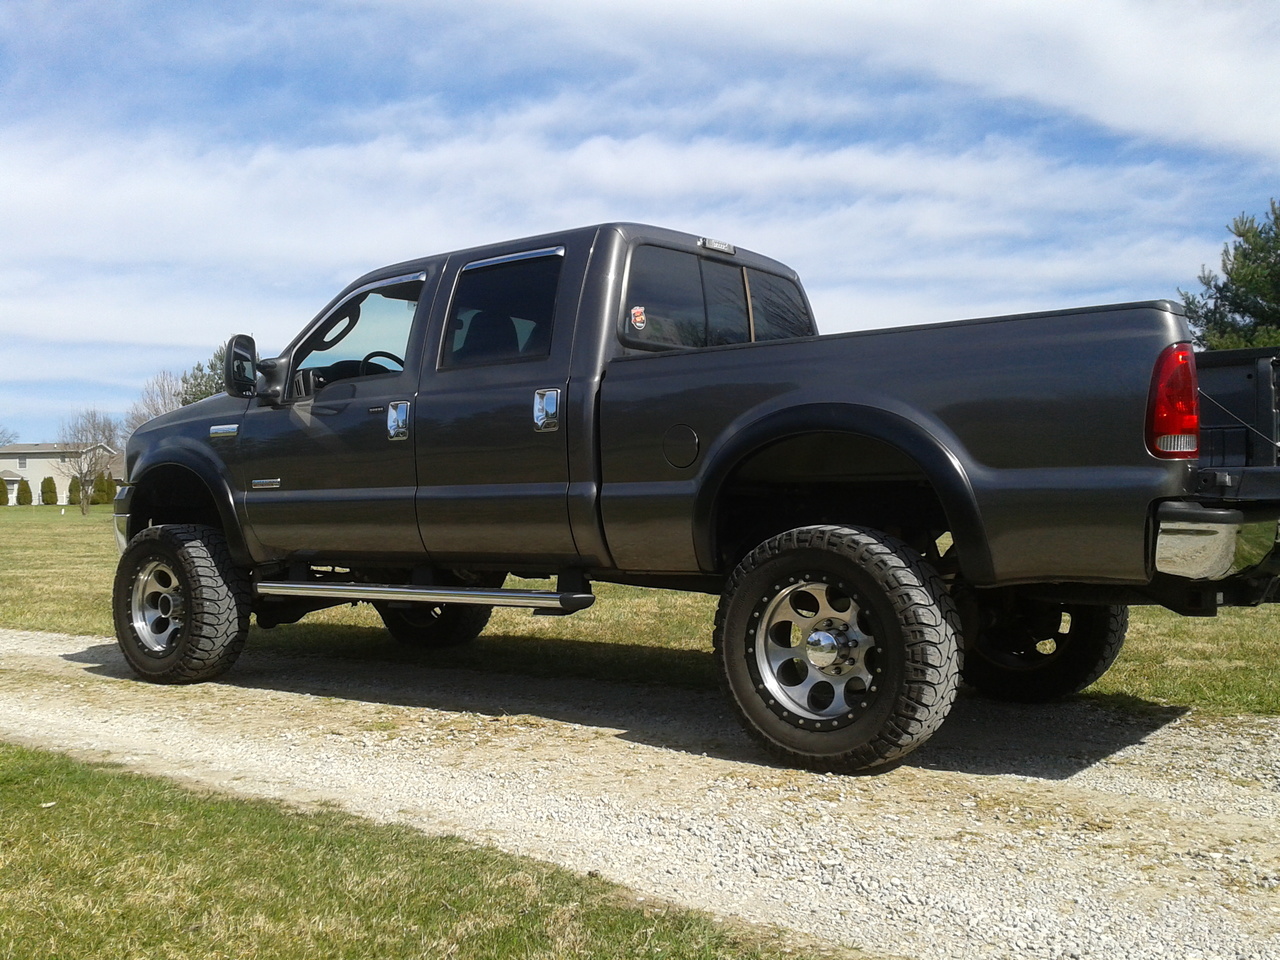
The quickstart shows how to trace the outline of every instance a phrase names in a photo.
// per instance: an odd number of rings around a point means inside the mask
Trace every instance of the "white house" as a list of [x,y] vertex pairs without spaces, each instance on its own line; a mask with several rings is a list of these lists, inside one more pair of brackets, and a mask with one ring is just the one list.
[[[25,478],[31,489],[34,503],[40,503],[40,486],[44,478],[53,476],[60,504],[67,504],[71,475],[70,470],[75,459],[84,449],[75,445],[53,444],[12,444],[0,446],[0,478],[7,487],[9,505],[16,505],[18,484]],[[113,448],[99,444],[112,455],[108,473],[115,478],[123,478],[123,459]]]

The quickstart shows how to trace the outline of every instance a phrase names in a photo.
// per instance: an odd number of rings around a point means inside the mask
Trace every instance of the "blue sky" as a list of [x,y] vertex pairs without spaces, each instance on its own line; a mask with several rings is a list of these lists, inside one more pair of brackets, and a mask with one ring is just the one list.
[[380,264],[468,245],[606,220],[643,220],[729,240],[789,262],[804,278],[824,332],[1167,296],[1195,287],[1201,264],[1217,265],[1228,222],[1241,212],[1261,213],[1280,187],[1280,5],[1270,0],[994,0],[601,2],[360,0],[189,3],[130,0],[7,0],[0,8],[0,296],[0,422],[26,442],[56,441],[60,422],[89,406],[122,415],[154,373],[188,368],[235,332],[253,332],[265,354],[282,345],[348,280]]

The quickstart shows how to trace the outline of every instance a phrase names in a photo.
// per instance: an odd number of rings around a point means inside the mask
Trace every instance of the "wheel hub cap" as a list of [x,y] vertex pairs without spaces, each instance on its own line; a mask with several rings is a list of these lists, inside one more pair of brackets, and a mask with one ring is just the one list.
[[824,630],[819,630],[809,635],[805,642],[806,653],[809,663],[820,669],[831,667],[844,659],[839,640],[830,633]]
[[876,691],[875,645],[868,620],[856,599],[843,584],[826,582],[812,575],[776,587],[777,592],[763,601],[751,657],[762,693],[773,711],[794,725],[814,729],[837,727],[850,723],[867,707]]
[[134,635],[145,650],[152,654],[163,655],[171,649],[184,624],[185,601],[182,582],[172,568],[164,561],[156,560],[147,564],[136,577],[131,597],[130,614]]

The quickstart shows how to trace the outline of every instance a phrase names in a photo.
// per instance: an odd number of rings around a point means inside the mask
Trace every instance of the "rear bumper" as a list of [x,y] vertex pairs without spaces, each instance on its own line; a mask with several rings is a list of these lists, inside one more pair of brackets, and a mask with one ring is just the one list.
[[1280,529],[1274,516],[1248,523],[1242,510],[1220,507],[1207,507],[1198,503],[1172,501],[1160,504],[1157,513],[1156,567],[1158,572],[1194,580],[1218,580],[1256,566],[1280,546]]

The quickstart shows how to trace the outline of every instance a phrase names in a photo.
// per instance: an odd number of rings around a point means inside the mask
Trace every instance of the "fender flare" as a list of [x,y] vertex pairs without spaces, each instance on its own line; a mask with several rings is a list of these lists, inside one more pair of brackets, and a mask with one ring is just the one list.
[[694,543],[701,568],[714,570],[716,551],[715,517],[721,493],[732,474],[748,457],[771,444],[800,435],[819,432],[839,433],[879,441],[901,452],[918,465],[935,490],[948,521],[964,576],[971,583],[991,583],[995,578],[989,542],[969,476],[962,461],[944,443],[918,423],[890,410],[859,404],[813,403],[786,408],[766,415],[729,434],[726,440],[708,451],[707,463],[694,503]]
[[[146,483],[148,475],[157,469],[175,467],[192,474],[209,492],[222,524],[222,528],[233,558],[238,565],[250,567],[254,562],[245,540],[234,493],[234,485],[225,464],[213,456],[206,447],[179,435],[165,440],[156,446],[145,450],[131,468],[127,495],[118,506],[130,507],[135,489]],[[130,522],[130,537],[138,532]]]

